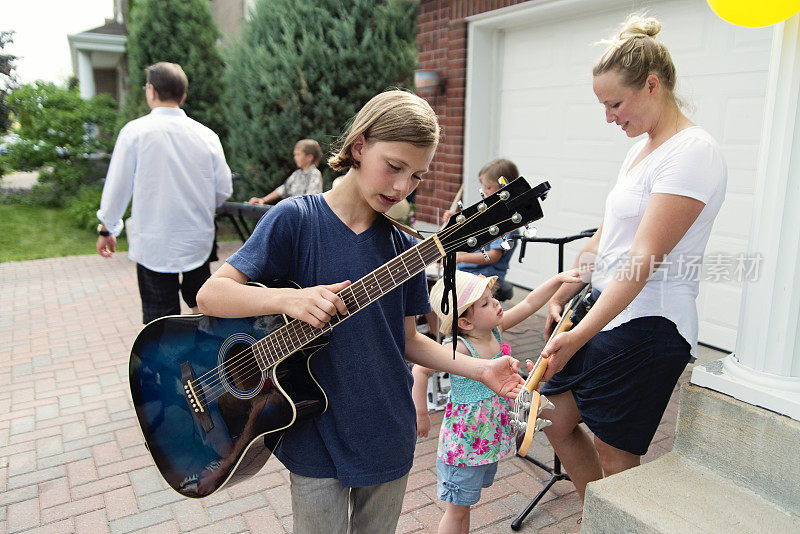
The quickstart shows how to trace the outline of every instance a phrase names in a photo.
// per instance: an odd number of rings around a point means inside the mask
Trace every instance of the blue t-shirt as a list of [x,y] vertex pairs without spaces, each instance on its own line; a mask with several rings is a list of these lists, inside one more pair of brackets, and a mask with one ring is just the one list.
[[[297,424],[287,430],[275,454],[290,471],[302,476],[318,478],[337,478],[344,487],[360,487],[396,480],[411,469],[416,438],[416,416],[411,394],[412,376],[404,359],[405,347],[404,317],[427,313],[430,308],[424,271],[339,324],[332,331],[330,343],[311,357],[311,372],[324,390],[329,402],[328,411],[309,421]],[[283,200],[263,216],[248,241],[227,261],[251,280],[289,279],[304,287],[348,281],[355,282],[416,244],[416,240],[395,228],[380,215],[369,229],[357,235],[335,215],[320,193]]]
[[488,277],[497,275],[499,280],[504,280],[506,274],[515,248],[517,244],[517,240],[512,240],[511,237],[517,232],[515,231],[508,234],[511,249],[507,251],[502,249],[502,238],[498,238],[485,247],[487,251],[498,249],[503,253],[497,263],[491,264],[457,263],[456,269],[475,274],[481,274]]

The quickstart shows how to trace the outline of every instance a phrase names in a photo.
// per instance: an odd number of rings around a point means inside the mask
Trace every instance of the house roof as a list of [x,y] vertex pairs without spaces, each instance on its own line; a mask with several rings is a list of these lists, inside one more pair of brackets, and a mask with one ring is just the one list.
[[106,19],[106,23],[104,25],[82,32],[77,35],[92,34],[122,35],[127,35],[127,30],[125,26],[113,19]]

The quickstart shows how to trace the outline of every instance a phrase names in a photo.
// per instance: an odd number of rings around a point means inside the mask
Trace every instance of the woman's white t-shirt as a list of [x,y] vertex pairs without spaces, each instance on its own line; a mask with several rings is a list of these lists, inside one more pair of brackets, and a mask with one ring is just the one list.
[[637,264],[629,261],[628,255],[636,232],[645,212],[651,193],[666,193],[694,198],[704,203],[705,207],[692,225],[634,300],[602,330],[609,330],[638,317],[662,316],[675,323],[679,332],[690,344],[692,358],[697,356],[698,319],[695,301],[698,291],[703,255],[714,221],[724,199],[727,179],[727,168],[718,144],[705,130],[698,126],[693,126],[677,133],[631,168],[631,164],[644,147],[648,139],[641,140],[630,149],[621,167],[616,184],[606,199],[604,220],[592,282],[593,287],[601,291],[617,276],[647,276],[647,272],[637,273]]

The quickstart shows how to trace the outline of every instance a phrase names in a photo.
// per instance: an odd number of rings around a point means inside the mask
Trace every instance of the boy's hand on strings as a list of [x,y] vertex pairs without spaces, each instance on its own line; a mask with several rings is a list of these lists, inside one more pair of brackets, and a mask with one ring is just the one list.
[[336,293],[348,286],[352,283],[348,280],[334,284],[314,286],[309,288],[289,290],[286,295],[284,312],[291,317],[308,323],[316,328],[323,328],[335,314],[345,315],[349,312],[343,301]]
[[485,363],[481,372],[480,381],[499,395],[510,398],[515,398],[520,391],[524,383],[523,379],[518,373],[519,361],[509,356],[504,356],[490,360],[480,360]]

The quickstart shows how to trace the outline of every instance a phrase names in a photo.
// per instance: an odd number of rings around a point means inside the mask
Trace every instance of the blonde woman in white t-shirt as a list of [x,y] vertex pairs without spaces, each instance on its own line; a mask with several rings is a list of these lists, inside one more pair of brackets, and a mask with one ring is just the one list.
[[[595,235],[587,242],[576,264],[591,261],[596,265],[591,284],[597,300],[583,320],[571,330],[550,338],[542,354],[550,359],[542,390],[554,404],[553,425],[544,430],[582,498],[587,483],[638,465],[654,435],[674,387],[697,347],[697,317],[695,304],[700,270],[687,268],[701,259],[715,218],[724,197],[727,171],[719,147],[712,137],[683,114],[675,94],[675,68],[664,44],[655,38],[661,26],[657,20],[631,14],[593,68],[593,90],[606,111],[606,122],[617,124],[629,138],[644,136],[629,152],[621,168],[616,185],[607,198],[603,221]],[[567,302],[579,289],[565,283],[550,301],[546,330],[549,337]],[[594,440],[577,424],[582,418],[594,435]]]

